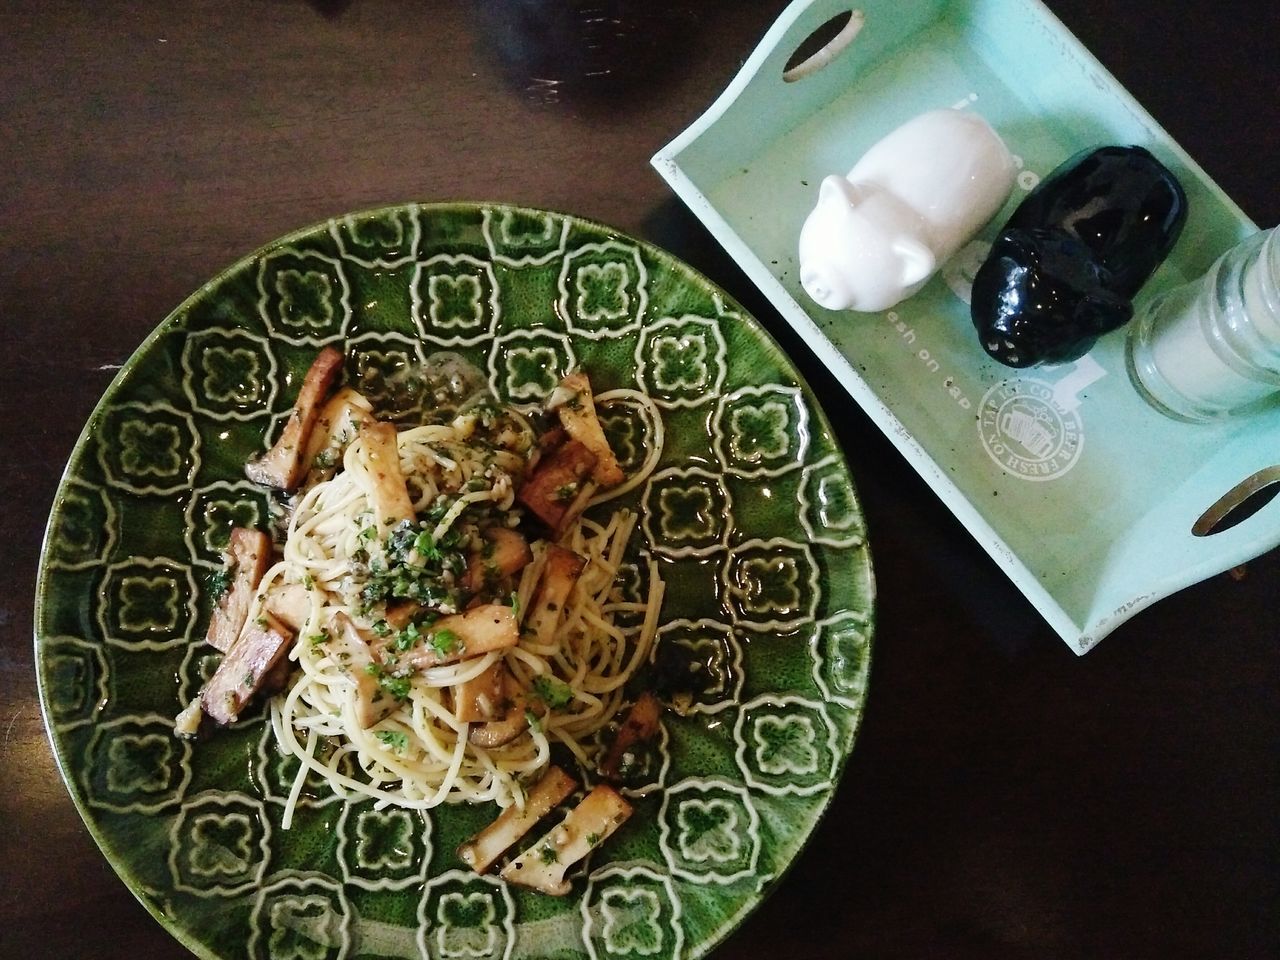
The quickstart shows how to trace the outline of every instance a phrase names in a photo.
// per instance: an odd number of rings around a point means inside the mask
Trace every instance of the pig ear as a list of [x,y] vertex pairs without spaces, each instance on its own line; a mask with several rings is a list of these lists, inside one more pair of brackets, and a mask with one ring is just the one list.
[[912,286],[923,281],[931,275],[936,267],[936,259],[929,248],[917,240],[909,238],[899,238],[893,242],[893,250],[902,259],[902,269],[901,282],[906,286]]
[[844,177],[836,175],[829,175],[821,182],[819,194],[819,202],[828,202],[837,201],[849,205],[856,205],[859,198],[857,189]]

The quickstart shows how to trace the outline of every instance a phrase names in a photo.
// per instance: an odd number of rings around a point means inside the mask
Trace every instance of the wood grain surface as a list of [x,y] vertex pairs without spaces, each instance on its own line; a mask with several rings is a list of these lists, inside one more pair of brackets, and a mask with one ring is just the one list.
[[[713,101],[784,6],[783,0],[596,0],[624,21],[605,42],[556,26],[571,0],[158,2],[5,0],[0,6],[0,564],[0,956],[152,959],[182,956],[183,950],[137,903],[98,851],[62,785],[43,730],[32,662],[32,604],[42,531],[64,462],[98,397],[139,342],[187,294],[243,253],[292,229],[349,210],[410,199],[498,199],[577,212],[660,244],[727,287],[775,334],[825,401],[860,485],[879,583],[878,640],[866,723],[829,816],[775,895],[714,953],[715,958],[996,958],[1259,957],[1280,955],[1280,652],[1277,618],[1280,556],[1257,559],[1241,577],[1218,576],[1146,610],[1081,660],[1070,653],[651,170],[647,159]],[[1280,221],[1280,11],[1257,0],[1050,0],[1049,6],[1253,219],[1268,226]]]

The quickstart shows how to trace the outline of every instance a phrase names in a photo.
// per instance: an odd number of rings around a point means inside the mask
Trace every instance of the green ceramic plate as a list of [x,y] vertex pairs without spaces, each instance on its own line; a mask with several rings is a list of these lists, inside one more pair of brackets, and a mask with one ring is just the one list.
[[[340,218],[283,238],[236,264],[193,295],[148,338],[110,387],[76,445],[49,521],[36,600],[37,662],[46,720],[67,785],[96,840],[131,890],[178,939],[201,956],[310,960],[367,957],[701,957],[740,923],[792,862],[829,802],[858,727],[868,672],[874,587],[862,516],[846,464],[811,392],[766,333],[719,289],[668,254],[598,225],[553,213],[493,205],[404,205]],[[453,853],[458,843],[495,815],[494,807],[446,806],[424,816],[338,800],[319,785],[306,791],[289,832],[280,825],[294,766],[280,757],[260,712],[212,739],[192,746],[171,736],[171,719],[210,673],[217,655],[201,641],[210,606],[206,584],[232,525],[262,523],[268,502],[241,470],[292,400],[318,346],[333,343],[346,349],[347,378],[384,408],[412,418],[420,394],[404,390],[402,371],[443,350],[466,357],[502,401],[533,405],[573,366],[588,369],[597,390],[638,386],[660,406],[668,438],[658,470],[629,500],[644,514],[633,551],[656,558],[668,586],[654,672],[681,677],[689,709],[666,713],[658,746],[630,785],[637,813],[576,872],[571,896],[550,899],[467,873]],[[624,466],[638,464],[654,426],[632,408],[605,409],[606,428]],[[628,590],[642,590],[638,564],[628,570]]]

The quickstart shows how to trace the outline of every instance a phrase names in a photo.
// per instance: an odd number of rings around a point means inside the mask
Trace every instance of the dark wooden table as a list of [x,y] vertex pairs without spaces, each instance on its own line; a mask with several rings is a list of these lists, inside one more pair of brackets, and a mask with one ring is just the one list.
[[[57,774],[43,730],[32,665],[32,601],[41,533],[63,464],[97,398],[141,339],[187,294],[239,255],[288,230],[345,211],[403,199],[502,199],[578,212],[666,246],[728,288],[778,337],[827,403],[860,484],[879,581],[878,647],[865,726],[830,815],[776,894],[714,954],[721,958],[836,957],[1259,957],[1280,955],[1280,653],[1275,612],[1280,556],[1273,554],[1158,603],[1079,660],[1059,641],[647,165],[649,156],[705,109],[785,5],[783,0],[595,0],[622,13],[635,30],[625,44],[578,48],[557,27],[556,0],[158,2],[9,0],[0,7],[0,443],[0,555],[5,576],[0,624],[0,955],[154,959],[183,953],[118,880],[82,825]],[[1280,16],[1274,3],[1245,0],[1051,0],[1052,9],[1258,223],[1280,222]]]

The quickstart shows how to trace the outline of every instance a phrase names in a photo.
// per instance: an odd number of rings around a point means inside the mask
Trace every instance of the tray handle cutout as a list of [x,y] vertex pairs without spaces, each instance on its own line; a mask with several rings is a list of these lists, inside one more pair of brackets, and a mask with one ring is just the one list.
[[1192,525],[1191,532],[1195,537],[1205,537],[1224,532],[1246,520],[1267,505],[1280,491],[1280,465],[1274,465],[1258,471],[1236,485],[1204,511]]
[[865,24],[865,16],[861,10],[851,9],[837,14],[818,27],[797,46],[786,63],[782,75],[784,82],[791,83],[817,72],[835,60],[855,39]]

